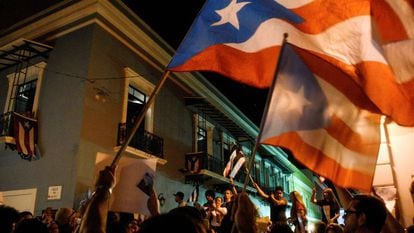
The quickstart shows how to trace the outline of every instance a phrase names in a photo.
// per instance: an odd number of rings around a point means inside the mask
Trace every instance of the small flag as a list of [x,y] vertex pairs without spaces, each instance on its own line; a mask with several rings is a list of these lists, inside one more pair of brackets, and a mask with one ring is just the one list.
[[245,163],[245,157],[241,149],[237,148],[235,149],[234,149],[226,166],[223,172],[223,176],[226,177],[234,178],[240,169]]
[[187,171],[191,173],[197,174],[201,171],[202,167],[202,158],[203,154],[201,153],[190,153],[185,155],[185,171]]
[[195,188],[189,196],[188,200],[186,201],[189,202],[198,202],[199,192],[199,185],[195,185],[197,186]]
[[14,130],[14,136],[16,143],[16,148],[18,152],[24,160],[25,159],[30,160],[36,157],[37,132],[37,120],[32,118],[27,117],[14,112],[13,113],[14,117],[13,118],[14,124],[13,122]]

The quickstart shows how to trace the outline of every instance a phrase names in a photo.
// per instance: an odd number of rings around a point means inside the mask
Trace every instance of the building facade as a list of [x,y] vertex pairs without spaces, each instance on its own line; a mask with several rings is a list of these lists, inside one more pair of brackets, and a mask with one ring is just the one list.
[[[38,216],[45,207],[77,207],[87,191],[93,188],[97,155],[102,154],[115,155],[131,130],[137,117],[159,84],[165,68],[174,52],[154,31],[120,1],[97,0],[61,1],[3,30],[0,39],[1,54],[0,59],[0,107],[3,111],[0,128],[0,192],[11,201],[13,195],[21,196],[20,210],[31,210]],[[200,203],[205,203],[204,190],[213,189],[219,194],[229,185],[229,180],[221,175],[234,144],[241,145],[247,160],[251,162],[251,152],[259,129],[222,94],[199,73],[172,73],[156,95],[137,131],[123,155],[136,159],[157,158],[157,167],[155,185],[157,192],[165,198],[160,212],[166,212],[176,206],[173,194],[181,190],[188,196],[198,184],[200,189]],[[250,173],[255,181],[268,192],[278,185],[283,185],[286,195],[296,189],[304,195],[310,220],[319,218],[318,210],[309,202],[313,181],[289,161],[286,153],[278,147],[259,146]],[[246,188],[262,216],[269,216],[269,206],[258,197],[251,184]],[[36,137],[36,146],[18,149],[26,137]],[[246,174],[243,170],[237,177],[235,184],[242,188]],[[30,128],[24,126],[24,120],[32,120]],[[192,170],[191,161],[199,163],[196,170]],[[23,117],[22,124],[16,124],[18,117]],[[36,156],[32,158],[29,151],[33,150]],[[18,130],[25,128],[26,135]]]

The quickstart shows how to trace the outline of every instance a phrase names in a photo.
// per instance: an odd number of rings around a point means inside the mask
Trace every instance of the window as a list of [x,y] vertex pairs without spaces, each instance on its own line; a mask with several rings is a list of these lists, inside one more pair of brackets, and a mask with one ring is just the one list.
[[261,160],[256,160],[254,161],[255,167],[255,169],[254,174],[258,184],[263,185],[260,172],[261,168],[260,170],[261,166]]
[[270,164],[266,163],[265,162],[264,173],[264,179],[265,185],[266,187],[270,187]]
[[236,141],[235,139],[231,137],[227,134],[223,132],[222,133],[222,158],[225,164],[226,163],[228,162],[232,151],[231,151],[233,146],[236,145]]
[[[124,70],[126,78],[125,81],[125,90],[127,90],[124,97],[124,110],[122,118],[122,122],[127,122],[127,127],[133,127],[134,120],[138,117],[141,111],[145,106],[145,105],[148,100],[147,96],[151,95],[154,89],[154,85],[148,81],[146,79],[129,68],[125,68]],[[153,114],[154,104],[155,100],[153,102],[145,114],[145,117],[143,121],[140,126],[140,130],[143,131],[153,132],[153,121],[154,117]]]
[[[155,86],[152,84],[143,77],[128,68],[125,68],[125,80],[122,118],[120,122],[118,137],[118,145],[124,142],[125,138],[131,135],[132,130],[141,116],[141,113],[147,106],[148,101],[147,96],[151,95]],[[128,146],[132,147],[137,150],[138,155],[144,155],[145,152],[159,157],[163,157],[163,139],[154,134],[153,133],[153,121],[154,117],[153,114],[155,100],[148,107],[143,116],[143,118],[136,132],[132,135],[131,140]]]
[[18,85],[17,88],[16,92],[14,108],[14,112],[20,113],[24,114],[25,113],[30,113],[32,112],[34,99],[36,88],[37,79],[34,79],[34,80],[24,83]]
[[46,67],[46,63],[42,62],[37,64],[30,66],[25,71],[21,70],[20,73],[12,73],[7,76],[9,85],[8,86],[8,98],[5,106],[4,113],[14,111],[21,114],[30,114],[31,116],[35,116],[38,108],[38,102],[40,90],[44,72],[44,68]]
[[[130,130],[132,130],[139,115],[144,108],[146,103],[146,95],[134,87],[129,85],[128,92],[127,114],[127,131],[129,134]],[[145,122],[145,117],[144,119],[141,123],[137,131],[138,132],[142,133],[144,132]]]
[[195,143],[195,151],[200,152],[205,152],[212,157],[213,153],[213,135],[214,125],[206,120],[204,117],[199,114],[194,114],[194,121],[195,129],[194,127]]
[[200,127],[197,127],[197,136],[196,141],[197,139],[197,151],[202,151],[206,152],[207,148],[207,133],[205,129]]

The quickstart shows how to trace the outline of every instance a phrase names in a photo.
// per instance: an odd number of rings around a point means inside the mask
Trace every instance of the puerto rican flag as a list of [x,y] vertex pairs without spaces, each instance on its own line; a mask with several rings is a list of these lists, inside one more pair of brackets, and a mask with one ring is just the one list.
[[267,110],[262,131],[260,143],[283,147],[289,149],[297,160],[314,172],[330,180],[338,186],[346,188],[352,188],[365,191],[371,190],[380,144],[380,115],[375,113],[376,107],[359,87],[339,69],[305,50],[286,43],[282,50],[278,72]]
[[290,43],[308,51],[335,66],[346,74],[346,78],[357,84],[379,109],[379,113],[386,115],[398,124],[406,126],[414,126],[414,55],[414,43],[414,5],[411,1],[391,0],[264,0],[207,0],[175,54],[167,67],[168,70],[177,72],[200,71],[212,71],[246,84],[261,88],[268,88],[272,82],[284,34],[288,34]]
[[244,154],[241,149],[235,148],[237,149],[234,149],[225,168],[223,172],[223,176],[225,177],[229,177],[234,178],[237,174],[241,167],[245,164],[246,160]]
[[37,133],[37,120],[32,118],[27,117],[14,112],[13,115],[14,136],[16,143],[16,148],[19,153],[22,157],[24,159],[30,160],[36,157]]

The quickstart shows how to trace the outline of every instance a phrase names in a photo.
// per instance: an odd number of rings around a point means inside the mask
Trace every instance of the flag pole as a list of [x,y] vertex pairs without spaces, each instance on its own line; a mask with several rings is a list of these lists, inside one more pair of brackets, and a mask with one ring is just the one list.
[[247,170],[247,175],[244,182],[243,191],[245,191],[246,190],[249,179],[253,182],[253,180],[250,174],[254,161],[255,156],[261,140],[262,133],[268,110],[269,106],[269,103],[274,90],[274,88],[276,81],[277,75],[279,71],[281,62],[281,56],[285,47],[285,45],[287,42],[288,33],[284,33],[284,36],[280,52],[279,53],[279,57],[274,75],[271,86],[268,93],[265,108],[262,117],[258,135],[255,144],[251,153],[251,157]]
[[168,77],[170,73],[170,71],[164,71],[164,72],[159,82],[153,91],[144,107],[141,111],[138,118],[133,127],[127,138],[123,144],[121,146],[111,164],[112,168],[116,167],[122,155],[122,154],[126,149],[136,132],[139,126],[143,120],[145,116],[146,113],[154,100],[155,97],[165,82]]

